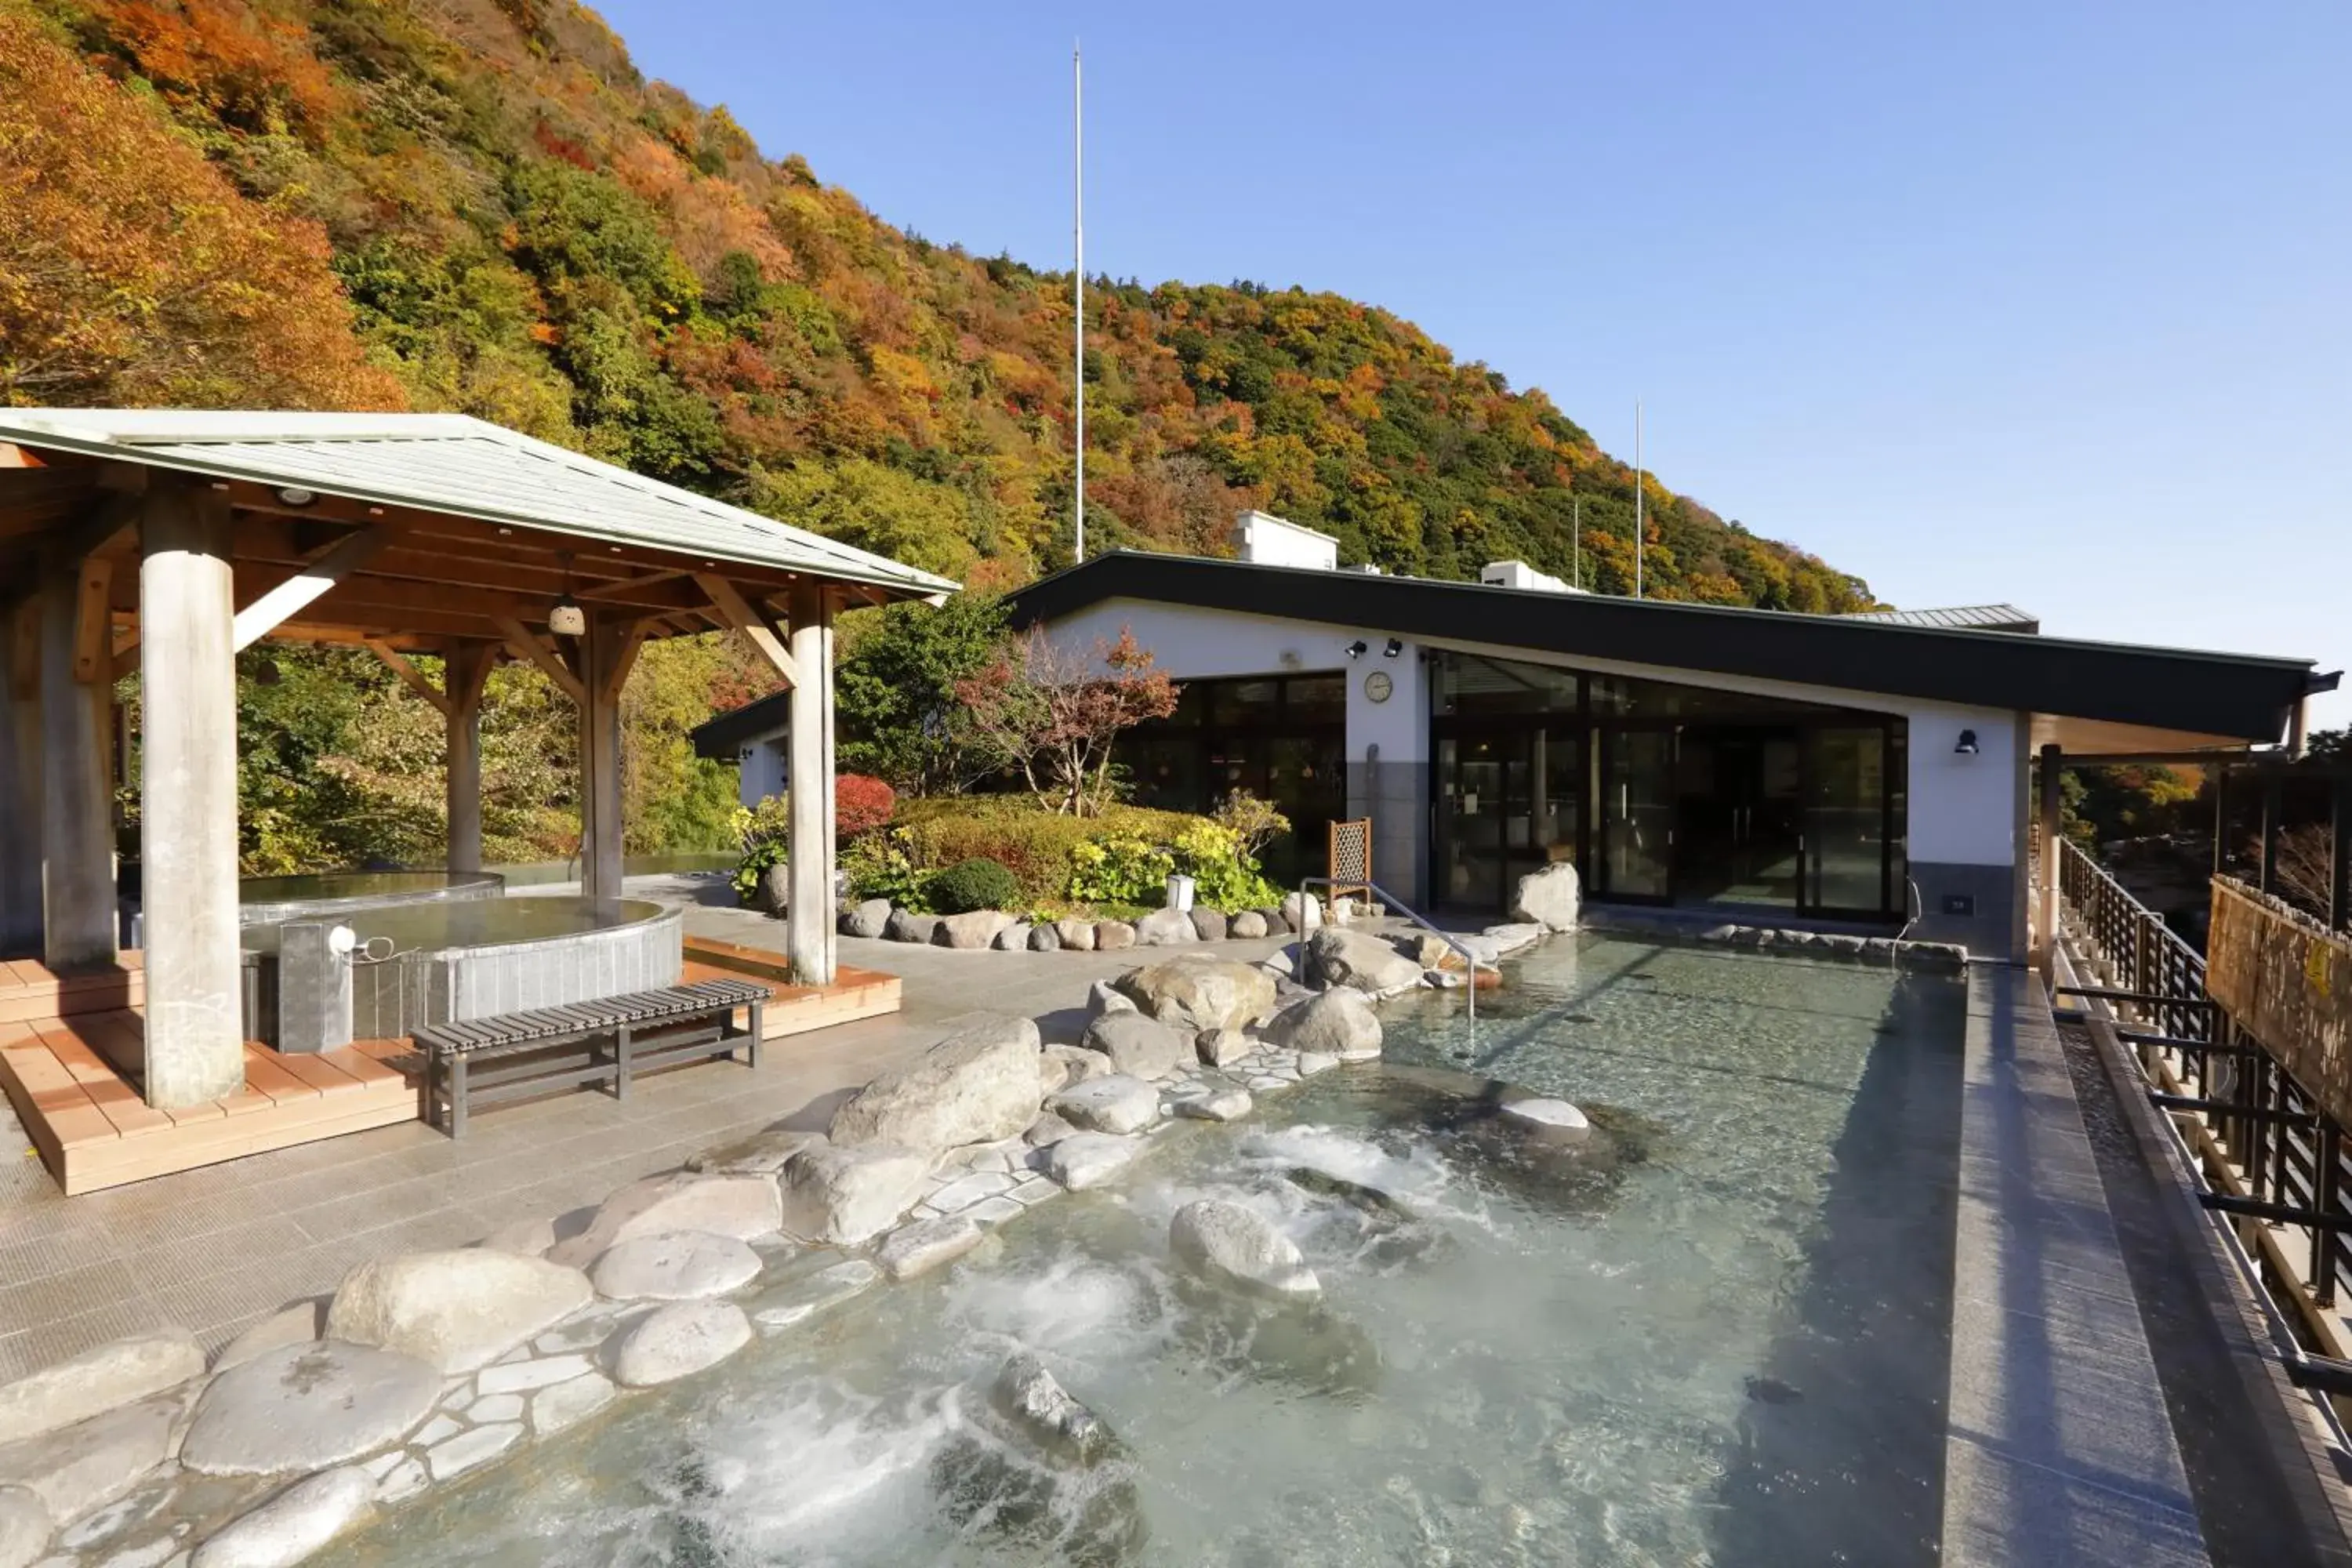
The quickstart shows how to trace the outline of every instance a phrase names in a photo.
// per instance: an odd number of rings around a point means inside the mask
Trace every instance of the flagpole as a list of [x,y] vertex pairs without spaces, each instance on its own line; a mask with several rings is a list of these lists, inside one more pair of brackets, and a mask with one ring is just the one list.
[[1074,563],[1083,563],[1085,549],[1085,470],[1083,163],[1082,68],[1080,48],[1074,43],[1073,58],[1074,239],[1074,333],[1075,443]]
[[1572,585],[1580,588],[1580,496],[1572,496],[1572,548],[1573,553]]
[[1637,600],[1643,596],[1643,559],[1645,544],[1643,517],[1642,443],[1642,402],[1637,396],[1635,413],[1636,483],[1636,572],[1635,596]]

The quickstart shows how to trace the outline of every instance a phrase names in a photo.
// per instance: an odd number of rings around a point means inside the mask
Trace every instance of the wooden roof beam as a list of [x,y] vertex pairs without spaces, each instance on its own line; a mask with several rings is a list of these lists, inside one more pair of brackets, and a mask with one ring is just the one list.
[[329,593],[348,575],[368,562],[386,542],[384,534],[379,529],[366,528],[329,547],[294,574],[236,612],[232,647],[240,651]]
[[518,658],[534,664],[577,704],[585,706],[586,690],[579,677],[555,650],[514,617],[502,617],[498,623],[507,646]]
[[733,583],[715,574],[697,574],[694,578],[729,625],[746,635],[759,651],[779,673],[789,687],[799,685],[799,670],[788,649],[788,640],[766,613],[749,603]]

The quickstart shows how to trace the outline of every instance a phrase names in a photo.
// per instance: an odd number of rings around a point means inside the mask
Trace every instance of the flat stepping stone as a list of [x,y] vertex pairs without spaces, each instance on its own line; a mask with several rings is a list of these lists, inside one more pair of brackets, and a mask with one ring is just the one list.
[[170,1389],[205,1373],[205,1352],[185,1331],[169,1331],[114,1341],[0,1386],[0,1446],[55,1430]]
[[1042,1155],[1044,1172],[1071,1192],[1085,1190],[1108,1181],[1134,1159],[1145,1146],[1140,1139],[1090,1132],[1076,1132],[1050,1146]]
[[754,1301],[749,1310],[752,1321],[763,1331],[782,1331],[794,1326],[866,1291],[880,1281],[883,1270],[866,1259],[848,1259],[783,1282]]
[[56,1526],[67,1526],[128,1494],[167,1458],[171,1434],[187,1406],[185,1395],[163,1394],[126,1405],[77,1425],[0,1447],[0,1487],[16,1487],[30,1494]]
[[1001,1171],[984,1171],[972,1173],[939,1188],[927,1200],[931,1206],[942,1213],[953,1213],[1008,1191],[1013,1184],[1013,1177]]
[[902,1226],[887,1237],[877,1252],[877,1261],[886,1276],[894,1281],[902,1281],[933,1270],[975,1249],[985,1237],[985,1232],[973,1221],[958,1215],[917,1221]]
[[1093,1079],[1068,1088],[1045,1101],[1045,1109],[1082,1130],[1112,1134],[1137,1132],[1159,1119],[1159,1091],[1154,1085],[1129,1074],[1117,1073]]
[[1499,1109],[1502,1117],[1543,1136],[1566,1141],[1579,1140],[1590,1132],[1591,1123],[1581,1110],[1565,1100],[1549,1098],[1531,1098],[1505,1102]]
[[428,1449],[424,1458],[435,1482],[446,1481],[489,1461],[512,1446],[522,1436],[524,1429],[519,1421],[477,1426],[448,1438]]
[[484,1395],[526,1393],[578,1377],[594,1370],[587,1355],[572,1353],[505,1363],[484,1369],[476,1379],[477,1391]]
[[363,1264],[342,1281],[327,1315],[326,1337],[403,1352],[450,1374],[482,1368],[564,1320],[593,1299],[587,1281],[577,1269],[533,1257],[494,1249],[470,1248],[397,1255]]
[[686,1300],[722,1295],[756,1279],[764,1266],[756,1252],[746,1243],[734,1237],[698,1232],[676,1232],[625,1240],[603,1254],[590,1274],[597,1293],[609,1298],[624,1300]]
[[530,1401],[529,1421],[533,1436],[543,1437],[562,1430],[595,1414],[617,1397],[618,1390],[613,1382],[600,1373],[593,1371],[573,1379],[539,1390]]
[[685,1377],[724,1361],[749,1342],[753,1333],[748,1317],[732,1303],[714,1301],[679,1301],[657,1310],[630,1331],[614,1352],[613,1380],[630,1388],[655,1386]]
[[270,1351],[219,1376],[205,1391],[181,1451],[181,1461],[188,1469],[216,1476],[308,1472],[364,1457],[404,1438],[426,1419],[443,1391],[442,1375],[432,1366],[409,1355],[336,1340]]
[[1207,1090],[1175,1100],[1175,1111],[1180,1117],[1222,1122],[1233,1121],[1248,1114],[1254,1107],[1254,1100],[1246,1089],[1237,1086]]
[[191,1568],[289,1568],[308,1558],[374,1510],[377,1481],[364,1468],[345,1465],[306,1478],[206,1540],[190,1558]]

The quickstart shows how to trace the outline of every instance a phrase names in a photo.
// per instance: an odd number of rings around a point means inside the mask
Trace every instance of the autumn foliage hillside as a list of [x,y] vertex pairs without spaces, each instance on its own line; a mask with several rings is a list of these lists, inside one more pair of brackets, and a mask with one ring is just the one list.
[[[1070,497],[1069,278],[894,230],[794,157],[769,160],[728,114],[641,77],[607,27],[568,0],[0,0],[0,400],[415,407],[466,410],[983,584],[1016,583],[1066,553]],[[1538,392],[1519,392],[1385,311],[1325,293],[1102,280],[1091,295],[1087,508],[1093,541],[1165,550],[1214,551],[1234,510],[1252,503],[1337,533],[1349,557],[1423,574],[1461,576],[1506,555],[1567,575],[1580,508],[1585,581],[1608,591],[1632,585],[1633,477]],[[1828,611],[1867,603],[1862,585],[1792,548],[1759,540],[1651,480],[1647,588],[1654,595]]]

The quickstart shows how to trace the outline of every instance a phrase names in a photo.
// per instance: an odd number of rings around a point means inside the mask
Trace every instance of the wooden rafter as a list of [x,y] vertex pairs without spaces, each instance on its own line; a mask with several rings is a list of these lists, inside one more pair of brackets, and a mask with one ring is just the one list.
[[732,582],[715,574],[696,574],[694,578],[730,626],[745,634],[790,687],[799,684],[799,672],[784,639],[768,616],[751,605]]
[[233,647],[242,650],[324,595],[381,549],[386,541],[381,530],[367,528],[345,537],[303,565],[300,570],[236,613]]
[[401,652],[382,638],[369,637],[364,645],[413,691],[432,705],[446,718],[451,716],[454,707],[451,696],[436,686]]
[[585,705],[586,689],[579,677],[557,653],[514,617],[500,617],[498,624],[507,646],[517,657],[535,664],[577,704]]

